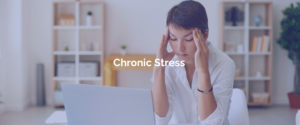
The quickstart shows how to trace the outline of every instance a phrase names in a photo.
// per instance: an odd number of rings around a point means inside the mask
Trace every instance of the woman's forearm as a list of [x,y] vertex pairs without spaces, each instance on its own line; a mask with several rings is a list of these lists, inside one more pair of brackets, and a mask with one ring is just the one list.
[[168,97],[167,94],[165,82],[165,67],[155,67],[154,70],[154,76],[152,92],[153,97],[154,109],[155,113],[159,116],[161,117],[165,117],[168,111],[169,107]]
[[[199,116],[201,120],[204,120],[214,112],[217,107],[217,104],[212,90],[211,92],[207,93],[198,92],[198,108]],[[199,82],[198,84],[198,88],[203,91],[211,89],[210,75],[209,74],[205,75],[200,73],[198,77]]]

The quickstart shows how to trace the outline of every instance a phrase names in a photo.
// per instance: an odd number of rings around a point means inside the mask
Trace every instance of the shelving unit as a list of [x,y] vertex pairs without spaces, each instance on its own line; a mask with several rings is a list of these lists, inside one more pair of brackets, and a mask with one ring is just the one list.
[[[54,106],[63,106],[63,103],[59,103],[55,102],[54,95],[56,90],[59,89],[61,82],[67,82],[79,84],[86,84],[103,85],[103,79],[102,79],[104,72],[103,73],[104,55],[104,16],[105,6],[104,2],[100,1],[53,1],[53,22],[52,26],[53,44],[53,49],[52,56],[53,54],[52,87],[52,101]],[[99,63],[99,75],[94,77],[79,77],[79,63],[83,61],[91,61]],[[59,62],[64,62],[66,61],[75,63],[75,77],[62,77],[56,76],[56,64]],[[74,15],[75,25],[65,26],[59,25],[59,18],[60,14],[70,14]],[[98,43],[95,45],[99,45],[100,51],[80,51],[80,47],[81,43]],[[88,10],[92,12],[92,26],[87,26],[85,21]],[[64,51],[66,46],[68,47],[68,51]]]
[[[272,73],[273,39],[273,6],[272,2],[252,2],[248,1],[244,2],[236,1],[225,1],[220,3],[220,8],[219,12],[220,16],[219,25],[219,49],[223,51],[230,57],[234,60],[237,68],[241,70],[240,77],[234,78],[234,87],[244,89],[246,94],[247,102],[249,106],[257,106],[261,105],[263,106],[267,106],[272,104]],[[252,36],[259,36],[261,35],[268,35],[270,39],[269,44],[269,52],[249,52],[251,43]],[[238,22],[236,26],[231,26],[231,24],[225,21],[225,10],[232,7],[236,7],[244,12],[244,19],[242,22]],[[250,94],[254,92],[265,92],[269,93],[268,103],[254,103]],[[243,52],[227,52],[225,48],[226,43],[242,44],[244,49]],[[258,26],[256,26],[253,20],[255,15],[260,15],[262,18],[262,23]],[[262,77],[255,77],[255,75],[258,71],[262,73]]]

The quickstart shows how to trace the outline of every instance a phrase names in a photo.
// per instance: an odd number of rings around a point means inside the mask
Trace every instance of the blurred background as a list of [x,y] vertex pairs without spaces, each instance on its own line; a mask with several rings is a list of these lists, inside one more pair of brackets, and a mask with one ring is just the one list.
[[[110,59],[116,57],[126,57],[131,55],[138,59],[144,55],[151,57],[155,54],[162,36],[166,30],[166,19],[167,13],[174,5],[179,4],[182,0],[104,0],[100,1],[82,0],[78,1],[70,0],[0,0],[0,125],[40,125],[45,124],[46,119],[55,111],[64,109],[59,82],[65,82],[100,85],[147,89],[152,89],[152,84],[150,80],[152,73],[152,68],[139,70],[132,68],[125,70],[120,70],[109,67]],[[282,28],[280,23],[284,17],[282,12],[293,3],[295,7],[298,0],[248,0],[244,1],[236,0],[231,1],[215,0],[197,0],[205,6],[208,18],[209,32],[208,40],[217,48],[227,53],[235,62],[237,67],[234,87],[244,90],[247,100],[251,125],[295,125],[295,119],[297,108],[291,108],[288,93],[294,92],[294,84],[295,66],[288,56],[288,51],[284,50],[275,40],[285,37],[280,35]],[[115,73],[106,75],[105,67],[110,71]],[[295,99],[300,99],[298,95]]]

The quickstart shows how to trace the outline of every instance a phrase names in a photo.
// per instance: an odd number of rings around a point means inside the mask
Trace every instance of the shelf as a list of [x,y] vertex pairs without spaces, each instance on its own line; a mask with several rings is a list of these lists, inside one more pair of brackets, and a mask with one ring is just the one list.
[[53,54],[56,55],[75,55],[75,51],[54,51]]
[[[75,26],[53,26],[53,29],[61,30],[65,30],[76,29],[77,27]],[[78,29],[102,29],[102,26],[98,25],[100,26],[95,26],[97,25],[93,26],[79,26],[78,25]]]
[[[79,55],[101,55],[102,52],[100,51],[81,51],[80,50]],[[56,55],[74,55],[77,53],[74,51],[54,51],[53,54]]]
[[245,80],[247,78],[243,77],[238,77],[234,78],[234,80]]
[[75,26],[53,26],[53,29],[62,30],[66,30],[75,29],[77,27]]
[[[249,52],[249,55],[271,55],[271,53],[269,52]],[[228,55],[244,55],[247,53],[242,52],[244,53],[232,52],[224,52]]]
[[[269,26],[249,26],[249,29],[252,30],[268,30],[272,28]],[[243,26],[224,26],[224,29],[227,30],[240,30],[247,29]]]
[[249,80],[254,80],[252,81],[257,80],[270,80],[272,78],[268,77],[249,77]]
[[244,51],[243,53],[233,52],[232,52],[224,52],[228,55],[245,55]]
[[[101,85],[103,80],[102,76],[86,77],[80,77],[79,73],[80,67],[79,65],[81,61],[92,62],[97,62],[97,75],[104,74],[104,56],[105,52],[104,43],[105,42],[104,35],[105,23],[104,25],[105,17],[105,2],[100,1],[87,0],[89,1],[72,1],[68,2],[64,1],[53,1],[52,27],[51,31],[53,35],[53,48],[52,55],[53,61],[52,70],[52,74],[55,74],[57,67],[56,63],[61,62],[75,62],[75,75],[71,77],[61,77],[53,75],[51,80],[54,84],[54,86],[58,83],[63,82],[90,84]],[[59,25],[63,23],[61,14],[71,14],[74,16],[74,20],[70,15],[70,18],[64,18],[67,20],[75,21],[74,25]],[[88,48],[87,44],[85,47],[82,43],[92,43],[93,47],[92,48],[98,51],[80,51],[83,47],[86,49]],[[91,25],[87,25],[86,20],[87,13],[91,11],[92,13]],[[51,102],[56,106],[64,106],[64,104],[57,102]],[[55,88],[52,88],[52,95],[55,90]],[[64,51],[67,46],[69,51]]]
[[75,77],[56,77],[58,76],[54,77],[54,80],[59,81],[75,81]]
[[84,81],[101,81],[102,79],[102,77],[98,77],[100,76],[96,77],[79,77],[79,80]]
[[94,25],[96,26],[79,26],[79,29],[102,29],[102,26],[98,26]]
[[269,26],[249,26],[249,29],[252,30],[268,30],[272,28]]
[[[79,77],[79,80],[86,81],[101,81],[102,79],[102,77],[98,76],[96,77]],[[75,77],[56,77],[58,76],[54,77],[54,80],[59,81],[75,81]]]
[[101,51],[79,51],[79,55],[101,55]]
[[243,26],[224,26],[224,29],[227,30],[242,30],[246,28]]
[[[272,46],[275,41],[273,35],[273,21],[272,17],[273,13],[273,6],[272,2],[243,2],[237,1],[231,2],[227,1],[220,4],[220,10],[219,16],[221,20],[219,22],[219,49],[223,51],[233,60],[235,64],[237,69],[239,69],[242,75],[240,77],[234,78],[234,86],[239,88],[244,87],[246,94],[247,104],[250,106],[268,106],[272,104],[272,79],[273,67],[269,66],[273,64],[273,46]],[[269,42],[268,51],[260,52],[249,52],[252,45],[252,41],[254,36],[262,36],[265,35],[269,36]],[[237,26],[232,26],[231,23],[226,16],[226,11],[232,7],[236,7],[244,12],[244,17],[243,21],[236,21]],[[269,103],[256,103],[252,102],[250,93],[260,91],[265,89],[265,92],[269,93]],[[230,52],[224,50],[237,50],[237,45],[243,44],[243,50],[241,54],[236,51]],[[257,27],[254,18],[259,15],[262,20]],[[262,77],[256,77],[257,72],[261,72]],[[228,11],[227,14],[228,17]]]
[[[249,77],[249,80],[254,80],[252,81],[257,80],[270,80],[270,77]],[[244,80],[247,78],[245,77],[236,77],[238,78],[234,78],[234,80]]]
[[271,53],[269,52],[249,52],[249,55],[271,55]]
[[258,105],[264,106],[268,106],[272,104],[270,103],[260,103],[248,102],[248,106],[260,106]]

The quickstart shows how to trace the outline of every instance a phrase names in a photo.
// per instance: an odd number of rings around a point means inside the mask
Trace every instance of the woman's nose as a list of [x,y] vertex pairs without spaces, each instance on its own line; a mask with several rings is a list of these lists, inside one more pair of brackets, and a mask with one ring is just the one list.
[[183,41],[180,41],[178,46],[178,50],[183,51],[185,50],[185,47]]

